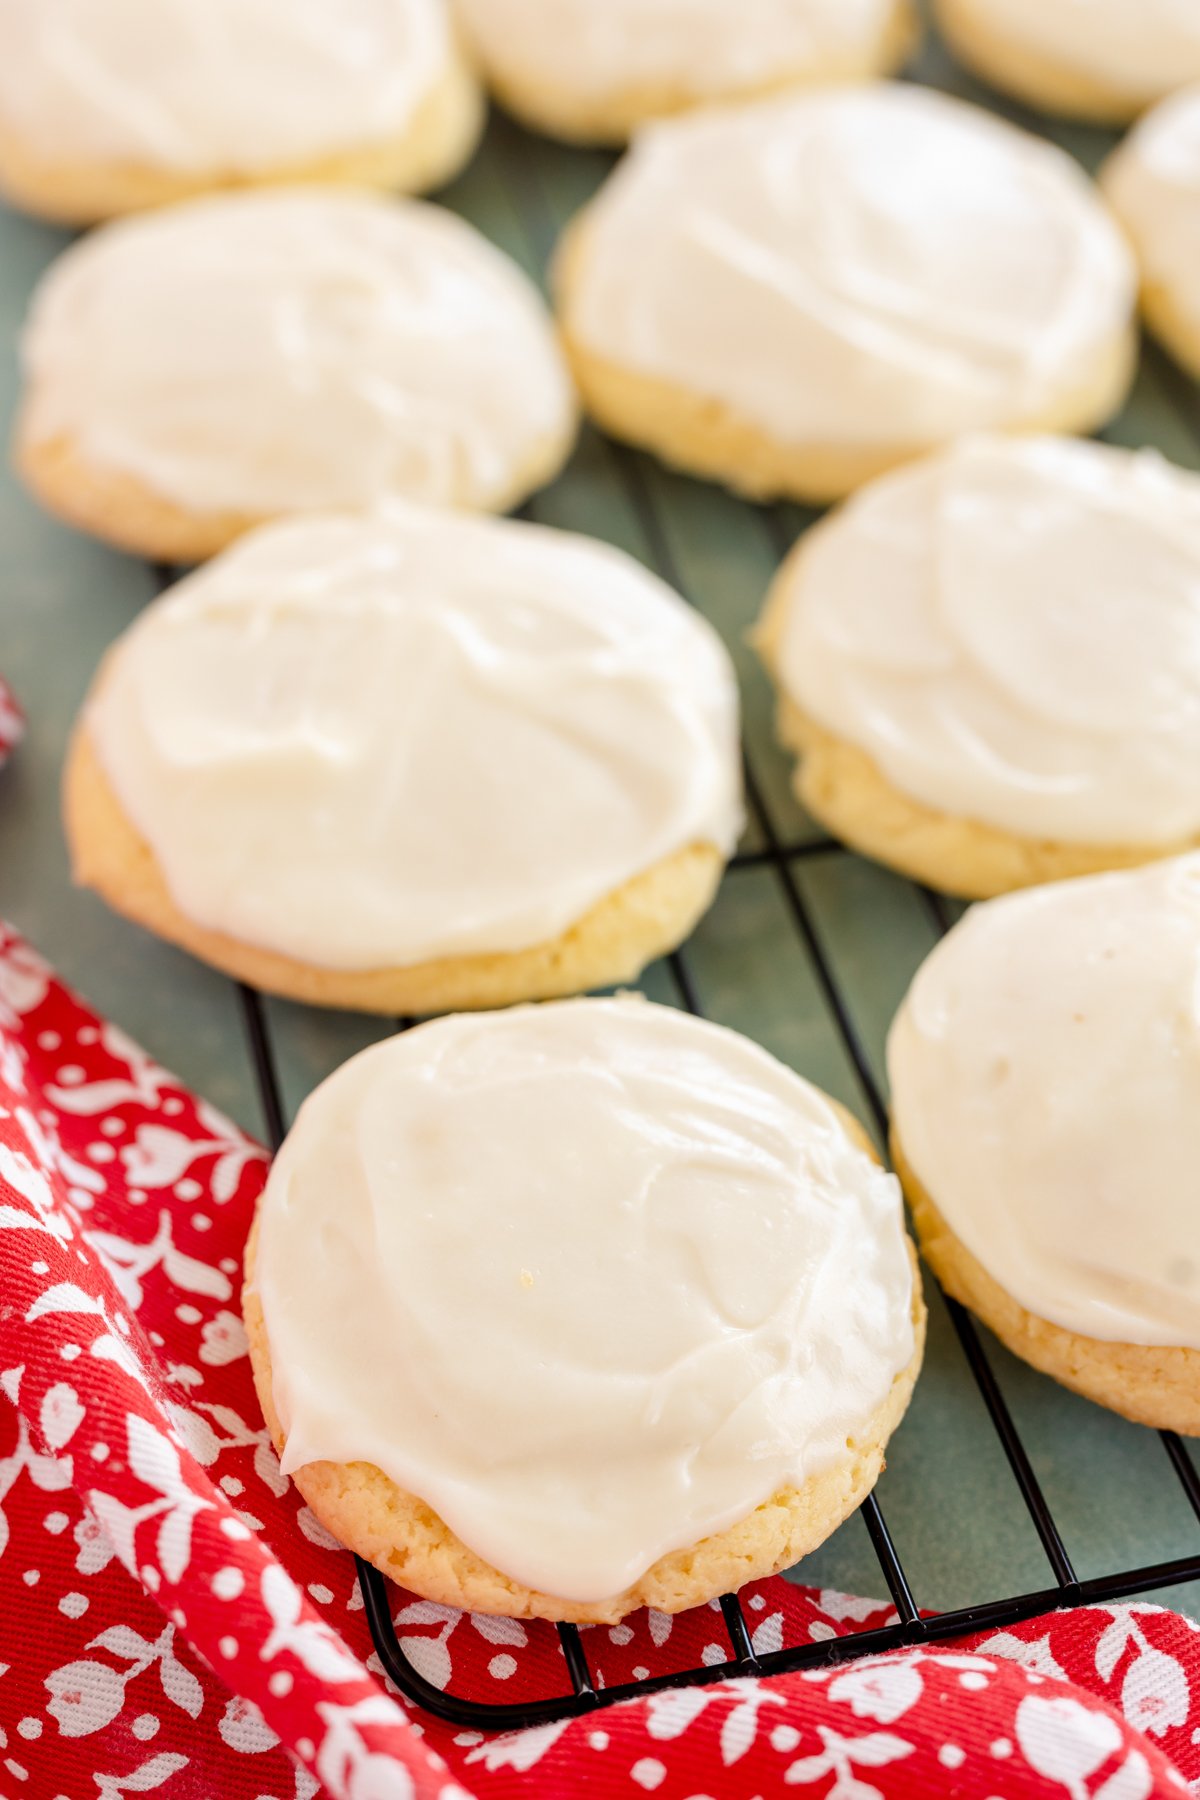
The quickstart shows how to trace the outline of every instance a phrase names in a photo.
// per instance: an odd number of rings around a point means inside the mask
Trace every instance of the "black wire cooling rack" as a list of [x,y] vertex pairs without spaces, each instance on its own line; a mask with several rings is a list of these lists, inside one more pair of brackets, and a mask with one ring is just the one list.
[[[959,1349],[980,1396],[1048,1566],[1048,1585],[933,1614],[922,1607],[874,1493],[860,1509],[896,1618],[884,1627],[756,1654],[744,1610],[736,1593],[721,1598],[720,1610],[728,1643],[727,1660],[604,1687],[589,1665],[585,1636],[572,1624],[557,1627],[562,1653],[562,1693],[525,1704],[498,1704],[440,1690],[405,1655],[393,1623],[393,1592],[381,1572],[358,1560],[361,1591],[376,1650],[387,1674],[406,1698],[460,1728],[490,1731],[522,1729],[572,1717],[658,1690],[823,1666],[1015,1624],[1062,1606],[1120,1601],[1200,1579],[1200,1477],[1192,1454],[1175,1433],[1160,1433],[1164,1480],[1178,1482],[1196,1524],[1196,1550],[1188,1556],[1084,1578],[1077,1572],[974,1321],[960,1305],[942,1294]],[[887,1106],[830,953],[796,870],[811,859],[845,858],[852,854],[826,837],[796,843],[785,838],[747,752],[746,789],[755,847],[734,858],[733,870],[760,867],[771,871],[826,1008],[865,1095],[881,1143],[887,1140]],[[505,246],[536,273],[544,266],[565,214],[581,197],[546,149],[498,119],[474,176],[492,220],[512,219]],[[1110,436],[1131,445],[1165,436],[1167,453],[1196,466],[1200,419],[1196,391],[1167,359],[1149,346],[1145,361],[1151,391],[1148,404],[1140,390]],[[654,567],[679,593],[688,593],[639,456],[589,438],[610,479],[622,488]],[[242,986],[240,998],[264,1118],[273,1147],[281,1142],[287,1126],[268,1011],[259,993]],[[1000,110],[1027,128],[1056,137],[1092,167],[1110,140],[1100,133],[1065,133],[975,87],[949,65],[934,42],[921,69],[923,78]],[[787,552],[805,521],[797,509],[781,507],[761,511],[779,556]],[[679,1004],[702,1017],[699,987],[683,950],[667,960]],[[953,923],[954,910],[937,895],[921,889],[921,902],[938,934]],[[526,516],[558,524],[535,503]],[[926,1269],[927,1293],[938,1292]],[[158,570],[164,586],[175,572]]]
[[[661,1689],[798,1670],[951,1639],[984,1629],[1005,1627],[1061,1606],[1126,1599],[1200,1578],[1200,1554],[1083,1580],[1078,1576],[971,1317],[959,1304],[943,1296],[960,1344],[1049,1565],[1052,1583],[1044,1588],[924,1617],[876,1496],[871,1495],[860,1509],[897,1616],[895,1624],[759,1655],[752,1648],[748,1623],[736,1593],[723,1596],[719,1604],[729,1644],[729,1660],[602,1689],[594,1682],[581,1632],[571,1624],[558,1626],[566,1679],[562,1695],[522,1704],[495,1704],[443,1692],[420,1674],[403,1652],[394,1625],[390,1585],[381,1573],[358,1558],[359,1580],[374,1643],[386,1672],[405,1697],[458,1727],[499,1731],[546,1724]],[[766,847],[736,861],[768,864],[776,873],[790,912],[869,1101],[880,1134],[886,1136],[887,1108],[792,868],[800,858],[849,854],[826,840],[785,847],[777,839],[754,778],[747,769],[747,795]],[[274,1148],[283,1139],[285,1123],[269,1030],[259,994],[244,986],[240,992],[261,1102]],[[1159,1433],[1169,1469],[1181,1485],[1200,1528],[1200,1477],[1189,1451],[1176,1433]],[[684,951],[668,959],[681,1004],[703,1017]],[[948,927],[941,898],[928,892],[926,902],[941,931]]]
[[[723,1595],[720,1608],[729,1647],[728,1660],[602,1688],[592,1675],[583,1635],[575,1625],[558,1625],[565,1681],[562,1694],[525,1703],[493,1703],[444,1692],[423,1676],[404,1653],[395,1628],[390,1584],[378,1570],[357,1558],[360,1586],[374,1643],[386,1673],[405,1697],[460,1728],[502,1731],[527,1728],[583,1714],[661,1689],[799,1670],[952,1639],[985,1629],[1001,1628],[1063,1606],[1116,1601],[1200,1579],[1200,1476],[1189,1450],[1175,1433],[1158,1433],[1169,1469],[1180,1484],[1198,1524],[1197,1551],[1189,1556],[1084,1579],[1078,1575],[972,1318],[958,1303],[942,1295],[967,1365],[982,1398],[1050,1570],[1050,1586],[926,1616],[908,1578],[878,1499],[872,1493],[860,1510],[897,1618],[884,1627],[756,1655],[738,1594]],[[788,845],[781,841],[749,761],[745,765],[747,803],[763,847],[734,858],[733,869],[762,864],[773,871],[836,1028],[862,1085],[881,1141],[887,1139],[888,1111],[880,1087],[795,872],[798,861],[851,854],[829,838]],[[285,1119],[268,1023],[259,993],[242,986],[240,995],[262,1107],[273,1148],[283,1139]],[[619,451],[660,569],[682,591],[669,549],[637,489],[632,460]],[[704,1016],[685,950],[667,959],[680,1004],[697,1016]],[[939,895],[920,890],[939,934],[950,928],[950,909]],[[782,515],[774,516],[781,549],[790,544],[790,527]],[[937,1286],[925,1269],[926,1288]],[[396,1020],[401,1031],[413,1021]]]

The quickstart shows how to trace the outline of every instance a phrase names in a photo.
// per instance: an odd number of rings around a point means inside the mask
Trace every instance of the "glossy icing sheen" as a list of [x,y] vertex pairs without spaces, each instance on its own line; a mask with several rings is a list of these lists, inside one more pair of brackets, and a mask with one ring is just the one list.
[[178,907],[194,922],[318,967],[365,969],[413,964],[439,956],[520,950],[555,938],[632,877],[697,841],[731,851],[740,825],[737,690],[728,657],[712,630],[665,586],[623,554],[589,540],[522,524],[399,507],[372,519],[328,517],[270,527],[252,535],[151,607],[122,639],[87,713],[94,745],[124,810],[152,849]]
[[262,1205],[257,1273],[290,1472],[313,1460],[370,1461],[429,1504],[483,1559],[532,1588],[581,1602],[618,1595],[663,1555],[733,1525],[771,1495],[844,1458],[846,1439],[865,1426],[913,1355],[912,1284],[897,1185],[850,1137],[825,1097],[744,1038],[676,1011],[630,1000],[588,1000],[438,1021],[371,1049],[344,1066],[306,1102],[271,1174]]
[[893,786],[929,807],[1022,836],[1092,844],[1170,844],[1200,831],[1200,480],[1148,452],[1132,453],[1072,439],[974,439],[874,483],[811,537],[791,568],[777,658],[782,687],[810,717],[869,753]]
[[1200,76],[1200,9],[1194,0],[972,0],[967,10],[1007,43],[1031,55],[1141,98],[1148,104],[1184,82]]
[[923,965],[893,1028],[888,1052],[895,1127],[911,1166],[951,1228],[1000,1284],[1033,1314],[1096,1340],[1200,1348],[1200,1258],[1196,1222],[1195,1173],[1200,1155],[1200,857],[1188,856],[1136,871],[1053,885],[975,907]]
[[169,500],[190,510],[268,513],[314,508],[367,506],[391,495],[485,507],[507,500],[518,471],[571,429],[574,401],[543,305],[521,271],[480,235],[446,210],[420,203],[313,186],[200,200],[106,226],[64,253],[37,290],[23,343],[30,398],[24,427],[35,442],[67,434],[88,459],[129,473]]
[[696,99],[733,94],[789,77],[860,71],[871,66],[897,11],[895,0],[458,0],[459,13],[486,60],[530,83],[590,100],[654,89]]
[[1146,282],[1168,290],[1172,304],[1200,333],[1200,86],[1195,86],[1163,102],[1128,135],[1106,167],[1105,187],[1134,244]]
[[867,444],[935,441],[965,429],[1034,419],[1064,397],[1088,388],[1128,322],[1136,287],[1130,255],[1078,167],[1057,150],[974,108],[916,87],[878,83],[705,112],[645,130],[589,211],[566,323],[580,345],[627,368],[713,396],[785,442]]
[[449,68],[453,47],[443,0],[240,0],[3,0],[3,53],[0,57],[0,128],[45,158],[60,162],[89,160],[181,172],[255,171],[297,163],[400,135]]

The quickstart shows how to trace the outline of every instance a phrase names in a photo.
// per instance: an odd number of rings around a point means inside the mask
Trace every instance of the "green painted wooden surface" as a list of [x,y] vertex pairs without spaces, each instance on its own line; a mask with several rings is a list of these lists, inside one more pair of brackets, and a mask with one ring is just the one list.
[[[155,591],[149,569],[79,538],[45,518],[7,476],[0,476],[0,665],[30,710],[29,739],[0,782],[0,907],[97,1003],[164,1061],[254,1131],[263,1125],[237,997],[230,983],[110,915],[98,901],[69,887],[56,795],[66,733],[99,655]],[[787,870],[753,864],[734,870],[686,955],[704,1009],[749,1034],[865,1116],[861,1085],[796,920],[789,880],[812,923],[878,1081],[887,1023],[936,931],[929,907],[913,887],[842,852],[790,858]],[[587,433],[566,475],[532,504],[531,517],[612,540],[658,568],[714,620],[731,648],[743,686],[749,759],[779,841],[797,847],[817,835],[789,795],[787,763],[773,745],[767,684],[744,640],[783,548],[810,518],[798,508],[759,509],[662,470]],[[909,1417],[894,1443],[879,1495],[921,1605],[956,1606],[1049,1585],[1049,1571],[938,1297],[932,1296],[929,1358]],[[1156,1438],[1068,1395],[991,1346],[996,1365],[1048,1497],[1082,1576],[1185,1555],[1200,1549],[1200,1536]],[[560,225],[605,175],[607,158],[539,143],[498,117],[475,164],[444,197],[541,279]],[[374,1022],[270,1001],[266,1010],[288,1109],[343,1059],[382,1033]],[[1123,444],[1155,443],[1181,463],[1200,467],[1196,390],[1154,351],[1147,351],[1135,396],[1110,435]],[[31,285],[65,240],[60,233],[0,212],[0,409],[9,416],[16,396],[15,341]],[[844,1589],[881,1593],[881,1578],[861,1521],[852,1519],[805,1567],[805,1576]],[[930,44],[918,69],[921,78],[995,105]],[[1063,129],[1054,135],[1091,166],[1109,145],[1104,133]],[[657,968],[643,984],[656,999],[680,1001],[670,970]],[[1200,1611],[1200,1588],[1177,1596]],[[747,844],[761,847],[762,829],[752,824]]]

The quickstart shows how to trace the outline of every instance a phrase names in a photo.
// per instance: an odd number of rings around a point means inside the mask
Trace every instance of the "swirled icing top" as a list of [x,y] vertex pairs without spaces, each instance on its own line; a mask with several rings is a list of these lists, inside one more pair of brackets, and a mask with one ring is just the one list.
[[1200,480],[1147,451],[1135,453],[1072,439],[972,439],[872,484],[811,536],[780,578],[775,659],[783,690],[809,717],[867,752],[894,787],[927,806],[1021,836],[1098,845],[1170,844],[1200,831]]
[[192,921],[317,967],[348,969],[406,966],[441,956],[521,950],[554,939],[625,882],[694,842],[731,851],[740,826],[737,690],[721,641],[676,595],[622,553],[583,538],[523,524],[397,506],[372,518],[324,517],[263,528],[148,608],[112,656],[85,715],[96,752],[125,813],[149,845],[178,907]]
[[447,72],[454,49],[443,0],[228,0],[4,0],[0,88],[0,129],[46,160],[91,161],[190,173],[212,170],[249,173],[288,166],[398,136]]
[[893,1028],[888,1053],[895,1129],[908,1161],[951,1229],[1000,1285],[1036,1316],[1096,1340],[1200,1348],[1200,1244],[1196,1226],[1195,1171],[1200,1150],[1200,857],[1188,856],[1134,871],[1050,885],[975,907],[923,964]]
[[964,430],[1031,423],[1096,382],[1096,370],[1127,330],[1136,291],[1131,257],[1079,167],[1060,151],[975,108],[915,86],[875,83],[708,111],[647,128],[585,215],[563,296],[566,329],[584,351],[718,401],[784,443],[850,445],[934,443]]
[[1140,105],[1148,105],[1182,84],[1200,77],[1200,11],[1193,0],[1074,0],[966,0],[956,0],[964,25],[975,24],[1010,50],[1117,89]]
[[542,1592],[586,1603],[619,1595],[661,1556],[735,1524],[772,1495],[845,1458],[846,1440],[868,1423],[914,1355],[913,1284],[897,1185],[855,1141],[825,1096],[739,1035],[666,1008],[629,999],[575,1001],[437,1021],[364,1052],[311,1095],[273,1167],[261,1206],[256,1269],[289,1472],[315,1460],[371,1462],[431,1506],[468,1546],[504,1573]]
[[1200,83],[1162,102],[1133,129],[1110,159],[1104,173],[1104,189],[1135,248],[1145,282],[1169,294],[1170,304],[1200,335]]
[[733,96],[786,81],[866,74],[877,68],[881,48],[900,11],[896,0],[741,0],[735,5],[728,0],[458,0],[458,10],[486,65],[523,83],[574,94],[584,103],[640,92],[693,101]]
[[52,267],[35,294],[22,348],[28,389],[22,429],[33,444],[65,437],[90,461],[130,474],[169,501],[199,514],[228,510],[253,514],[371,505],[392,495],[483,508],[510,504],[526,466],[547,461],[547,445],[569,446],[576,418],[571,388],[540,298],[518,268],[462,220],[436,206],[331,188],[301,187],[201,199],[104,226],[71,248]]

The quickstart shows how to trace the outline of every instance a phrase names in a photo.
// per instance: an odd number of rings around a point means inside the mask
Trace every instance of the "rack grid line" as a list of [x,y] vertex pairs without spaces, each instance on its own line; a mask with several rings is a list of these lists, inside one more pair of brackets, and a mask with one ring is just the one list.
[[[528,1703],[485,1702],[439,1690],[419,1673],[402,1651],[393,1621],[390,1588],[382,1573],[358,1559],[360,1585],[375,1647],[390,1678],[408,1699],[464,1729],[518,1730],[582,1714],[647,1692],[831,1665],[863,1656],[947,1642],[971,1633],[1012,1625],[1063,1605],[1120,1600],[1200,1579],[1200,1545],[1193,1555],[1080,1579],[971,1315],[954,1300],[940,1295],[1053,1577],[1053,1586],[937,1613],[922,1610],[875,1492],[859,1509],[896,1614],[895,1622],[876,1629],[757,1655],[738,1596],[725,1594],[719,1604],[731,1652],[727,1660],[602,1689],[592,1679],[582,1633],[572,1624],[557,1627],[567,1685],[561,1695]],[[834,839],[783,841],[747,751],[744,778],[749,809],[764,847],[736,856],[730,867],[773,871],[833,1024],[841,1038],[882,1142],[887,1140],[888,1108],[849,1004],[797,876],[795,864],[826,857],[848,858],[853,854]],[[271,1033],[260,995],[242,986],[239,997],[268,1133],[276,1148],[286,1128]],[[638,515],[663,577],[687,593],[649,496],[635,479],[630,454],[620,450],[617,457],[638,500]],[[1169,1462],[1195,1515],[1200,1521],[1200,1476],[1184,1443],[1172,1433],[1160,1434]],[[670,954],[667,964],[682,1007],[704,1017],[699,988],[685,949]],[[939,934],[951,928],[952,909],[943,896],[921,889],[922,902]],[[940,1294],[926,1270],[926,1289]]]
[[[876,1492],[859,1509],[880,1571],[895,1608],[895,1620],[878,1629],[758,1654],[738,1595],[726,1594],[719,1603],[730,1652],[726,1660],[603,1689],[593,1677],[582,1632],[572,1624],[557,1627],[565,1678],[563,1694],[529,1703],[497,1704],[441,1691],[420,1674],[403,1652],[395,1630],[390,1585],[379,1571],[359,1559],[360,1584],[370,1629],[384,1668],[407,1698],[460,1727],[505,1731],[547,1723],[658,1690],[826,1666],[873,1654],[946,1642],[970,1633],[1011,1625],[1062,1605],[1112,1602],[1200,1579],[1200,1539],[1193,1554],[1081,1579],[973,1319],[961,1305],[942,1295],[957,1342],[1050,1571],[1054,1585],[935,1613],[921,1608]],[[888,1106],[818,919],[805,894],[801,871],[853,856],[844,845],[822,834],[797,838],[775,816],[750,743],[744,746],[745,792],[759,842],[732,857],[730,874],[771,873],[828,1017],[843,1048],[882,1145],[888,1137]],[[610,470],[656,570],[680,593],[691,597],[664,523],[652,472],[642,457],[620,445],[594,439],[594,449]],[[260,993],[241,984],[233,984],[268,1140],[277,1150],[288,1126],[272,1025]],[[513,208],[533,264],[544,266],[560,224],[536,163],[514,184]],[[1195,388],[1162,351],[1148,345],[1145,364],[1156,389],[1200,456],[1200,411]],[[1200,1523],[1200,1476],[1189,1450],[1177,1435],[1157,1434],[1193,1517]],[[701,985],[686,950],[669,956],[666,966],[681,1006],[702,1017]],[[796,539],[795,508],[759,508],[762,529],[776,556],[788,553]],[[938,936],[952,927],[957,909],[940,894],[918,888],[921,908]],[[1043,122],[1015,107],[1000,107],[1028,129],[1054,135]],[[163,565],[150,565],[160,590],[178,573]],[[497,128],[502,142],[522,144],[522,135],[502,121]],[[544,516],[537,500],[521,508],[521,516],[537,521]],[[414,1021],[396,1019],[396,1030],[406,1030]],[[929,1294],[939,1292],[926,1271]]]
[[[1080,1580],[970,1315],[957,1303],[942,1295],[968,1363],[1054,1577],[1056,1586],[934,1614],[922,1612],[874,1491],[860,1510],[897,1616],[893,1625],[756,1655],[741,1603],[735,1593],[721,1597],[720,1608],[730,1647],[729,1660],[601,1689],[592,1679],[582,1635],[575,1625],[559,1625],[558,1634],[569,1686],[562,1695],[527,1703],[483,1702],[439,1690],[417,1671],[401,1648],[393,1620],[389,1584],[380,1572],[358,1558],[360,1586],[375,1647],[389,1676],[406,1697],[453,1724],[473,1729],[514,1730],[580,1715],[646,1692],[830,1665],[868,1655],[951,1641],[966,1634],[1014,1624],[1059,1606],[1118,1600],[1200,1579],[1200,1554]],[[785,853],[778,850],[770,814],[750,776],[749,803],[768,840],[767,860],[776,868],[877,1122],[886,1131],[887,1107]],[[239,987],[246,1032],[271,1142],[276,1148],[286,1128],[270,1031],[260,994]],[[1173,1433],[1160,1433],[1168,1459],[1198,1520],[1200,1516],[1200,1476],[1184,1443]],[[698,986],[684,951],[674,951],[667,961],[682,1006],[703,1017]],[[944,930],[943,908],[935,907]],[[848,855],[839,845],[827,849]]]

